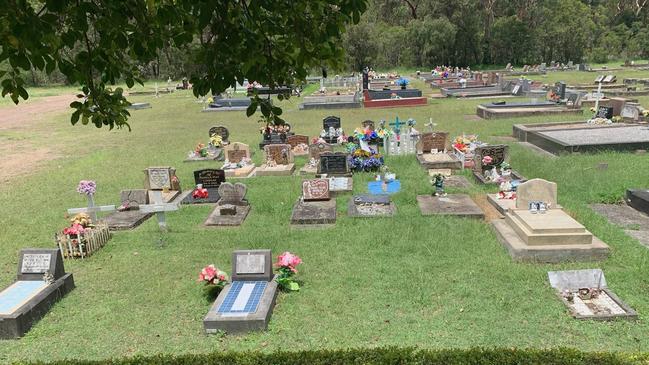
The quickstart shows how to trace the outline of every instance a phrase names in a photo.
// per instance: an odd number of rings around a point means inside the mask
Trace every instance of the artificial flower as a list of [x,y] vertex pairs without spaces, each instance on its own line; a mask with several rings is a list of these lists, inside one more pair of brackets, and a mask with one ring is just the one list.
[[91,195],[95,194],[96,190],[96,184],[94,181],[88,180],[81,180],[78,185],[77,188],[77,192],[81,194]]
[[204,281],[208,285],[216,285],[218,286],[223,285],[227,282],[228,278],[226,273],[222,271],[215,267],[215,265],[211,264],[202,269],[199,275],[198,282]]

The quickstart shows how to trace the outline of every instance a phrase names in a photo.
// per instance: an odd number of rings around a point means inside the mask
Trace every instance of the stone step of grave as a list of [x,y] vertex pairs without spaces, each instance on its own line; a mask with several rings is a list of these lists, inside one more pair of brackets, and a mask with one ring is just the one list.
[[[516,199],[499,199],[497,194],[487,194],[487,199],[491,205],[495,207],[503,215],[507,212],[516,208]],[[556,209],[562,209],[562,205],[557,205],[553,207]]]
[[[527,245],[535,246],[554,245],[587,245],[592,243],[593,237],[591,233],[587,231],[581,225],[566,214],[559,210],[549,210],[544,214],[532,214],[526,210],[524,211],[516,210],[506,214],[505,220],[518,234]],[[562,215],[554,213],[564,213]]]
[[426,153],[422,154],[418,154],[417,159],[422,166],[427,169],[451,169],[458,170],[462,168],[462,163],[459,158],[454,155],[447,153]]
[[592,236],[592,243],[587,245],[582,244],[556,245],[539,245],[533,246],[527,245],[514,229],[508,224],[506,220],[496,219],[491,222],[500,241],[505,247],[512,258],[517,261],[533,262],[556,263],[568,261],[589,261],[602,260],[608,257],[610,250],[608,246],[596,237]]

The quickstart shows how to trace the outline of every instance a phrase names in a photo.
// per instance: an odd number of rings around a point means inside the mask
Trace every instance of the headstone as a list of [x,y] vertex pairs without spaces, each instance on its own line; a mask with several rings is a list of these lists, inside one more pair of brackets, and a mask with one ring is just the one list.
[[599,118],[612,119],[614,115],[613,111],[613,107],[601,106],[600,106],[596,114],[596,118]]
[[331,153],[330,151],[325,153],[321,153],[319,157],[320,159],[317,173],[321,175],[333,176],[350,175],[350,170],[348,164],[348,156],[346,153],[338,152]]
[[61,252],[57,249],[24,249],[20,251],[16,281],[0,292],[0,339],[10,339],[22,337],[36,322],[42,318],[57,301],[74,288],[74,282],[72,274],[65,274]]
[[266,329],[274,307],[277,294],[277,282],[273,280],[271,250],[240,250],[234,252],[232,256],[232,282],[225,286],[210,309],[203,321],[206,333],[215,333],[219,331],[224,331],[228,333],[240,333]]
[[309,143],[309,137],[305,135],[291,135],[287,137],[287,143],[293,147],[293,148],[300,144],[303,144],[308,145]]
[[309,158],[311,159],[315,159],[319,160],[321,154],[329,152],[333,152],[333,148],[330,144],[324,143],[316,143],[318,144],[313,144],[309,145]]
[[222,140],[222,141],[224,145],[229,143],[229,139],[228,139],[230,135],[229,131],[226,127],[222,126],[214,126],[209,129],[209,137],[211,137],[215,134],[221,136]]
[[341,128],[341,122],[340,117],[334,116],[329,116],[323,119],[323,130],[328,131],[330,127],[334,127],[332,128],[337,129]]
[[449,132],[430,132],[428,133],[423,133],[420,138],[421,149],[423,153],[430,153],[435,151],[439,152],[443,152],[450,149]]
[[205,188],[218,188],[226,179],[224,170],[218,169],[204,169],[200,170],[194,171],[194,179],[196,185],[201,184]]
[[375,128],[375,123],[371,120],[366,120],[362,122],[362,125],[363,129],[368,128],[371,130],[374,130]]
[[178,195],[180,194],[181,190],[179,181],[176,175],[176,169],[171,167],[150,167],[144,170],[145,174],[145,188],[152,191],[164,191],[162,196],[164,202],[168,202],[174,199]]
[[547,272],[551,287],[553,287],[564,303],[569,309],[573,317],[577,319],[608,320],[619,318],[633,319],[637,318],[637,313],[609,289],[603,272],[599,269],[588,269],[584,270],[573,270],[567,271]]
[[362,73],[362,89],[364,90],[368,90],[369,88],[369,71],[366,66]]
[[212,212],[208,217],[204,224],[207,226],[240,226],[246,218],[250,210],[250,204],[245,198],[247,190],[246,185],[239,183],[233,184],[228,182],[224,182],[219,187],[218,191],[220,199]]
[[516,191],[517,196],[516,201],[516,209],[529,209],[529,202],[543,202],[549,205],[549,210],[557,207],[557,184],[543,179],[531,179],[519,185]]
[[566,84],[563,82],[559,82],[555,84],[555,93],[559,96],[560,100],[564,100],[565,98],[566,88]]
[[239,142],[235,142],[230,144],[224,148],[225,153],[225,157],[229,162],[234,163],[240,163],[244,158],[249,159],[251,156],[250,149],[248,145]]
[[329,200],[330,198],[329,185],[329,181],[326,179],[311,179],[309,180],[304,180],[302,183],[302,195],[304,201],[308,201]]
[[270,160],[274,161],[278,165],[287,165],[293,162],[293,155],[291,150],[291,146],[286,144],[275,144],[273,145],[268,145],[264,146],[264,150],[266,157],[266,161]]
[[482,173],[485,167],[482,165],[482,161],[485,156],[490,156],[493,160],[491,165],[499,165],[506,161],[508,157],[508,152],[509,146],[500,144],[502,145],[492,145],[480,146],[475,149],[474,156],[474,170],[477,172]]
[[640,112],[637,105],[635,105],[631,103],[627,103],[622,110],[621,114],[620,114],[622,118],[626,119],[624,120],[638,121],[640,117]]

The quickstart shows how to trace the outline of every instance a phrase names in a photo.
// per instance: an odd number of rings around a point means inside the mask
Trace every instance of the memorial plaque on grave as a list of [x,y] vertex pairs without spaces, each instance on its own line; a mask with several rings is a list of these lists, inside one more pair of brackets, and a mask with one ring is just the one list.
[[216,127],[211,127],[209,130],[209,137],[211,137],[215,134],[221,136],[223,142],[227,142],[229,137],[229,132],[227,128],[223,126],[214,126]]
[[336,175],[344,175],[349,173],[349,170],[347,158],[347,154],[340,152],[335,153],[323,153],[320,155],[320,159],[318,171],[319,174]]
[[613,119],[613,107],[601,106],[600,106],[597,112],[596,117],[597,118]]
[[241,251],[234,251],[233,256],[233,260],[234,266],[232,276],[232,281],[243,280],[264,280],[269,281],[273,278],[272,265],[272,260],[270,254],[270,250],[243,250]]
[[327,179],[312,179],[303,181],[302,185],[303,201],[330,200],[329,189],[329,183]]
[[482,170],[485,166],[482,165],[482,161],[485,156],[489,156],[492,158],[492,162],[490,166],[498,166],[506,161],[508,149],[508,145],[486,145],[488,146],[477,147],[475,151],[474,158],[474,162],[475,170],[482,172]]
[[331,126],[335,129],[341,128],[341,122],[339,117],[333,116],[329,116],[323,119],[323,129],[327,132]]
[[422,150],[425,154],[435,150],[442,152],[448,149],[448,138],[449,134],[445,132],[430,132],[428,133],[423,133],[420,140],[422,145]]
[[308,145],[309,144],[309,140],[308,136],[304,135],[291,135],[287,137],[287,143],[293,147],[293,148],[300,144],[304,144]]
[[287,165],[292,162],[291,153],[291,146],[286,144],[274,144],[272,145],[268,145],[264,146],[264,150],[266,154],[266,158],[274,161],[278,165]]
[[171,188],[171,169],[167,167],[162,168],[153,167],[145,169],[148,176],[149,188],[152,190],[162,190],[166,188],[169,189]]
[[390,200],[389,196],[383,195],[358,195],[353,197],[354,204],[358,205],[367,204],[371,204],[388,205],[390,204]]
[[196,185],[202,184],[203,188],[218,188],[225,180],[225,171],[220,169],[205,169],[201,170],[194,171],[194,177]]
[[309,146],[309,156],[310,158],[319,159],[319,158],[322,153],[329,152],[333,152],[333,150],[332,146],[326,143],[316,143],[318,144],[313,144]]
[[39,273],[43,274],[50,269],[51,259],[51,254],[47,253],[43,254],[31,253],[25,253],[22,258],[21,272],[24,274],[32,274]]
[[226,158],[229,162],[234,163],[239,163],[245,158],[250,158],[250,153],[248,145],[243,144],[238,142],[236,142],[229,145],[225,147]]

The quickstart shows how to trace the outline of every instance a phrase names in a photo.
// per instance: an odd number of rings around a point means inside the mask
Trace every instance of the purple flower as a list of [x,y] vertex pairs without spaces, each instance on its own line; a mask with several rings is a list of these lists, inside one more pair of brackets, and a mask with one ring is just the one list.
[[81,180],[78,185],[77,190],[77,192],[81,194],[92,195],[96,192],[96,184],[94,181],[88,180]]

